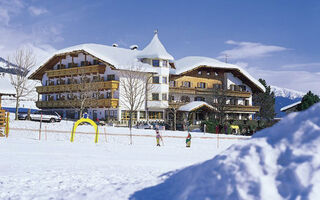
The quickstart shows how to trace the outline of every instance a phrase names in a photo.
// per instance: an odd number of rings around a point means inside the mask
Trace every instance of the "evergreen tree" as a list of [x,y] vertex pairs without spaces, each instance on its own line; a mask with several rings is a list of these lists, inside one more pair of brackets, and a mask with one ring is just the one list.
[[302,98],[301,104],[298,105],[297,110],[300,111],[305,110],[312,106],[314,104],[320,102],[320,100],[319,96],[318,96],[314,94],[310,91]]
[[275,97],[274,92],[271,92],[271,87],[267,85],[266,81],[262,79],[259,79],[259,81],[266,89],[266,91],[265,92],[255,93],[253,95],[253,105],[258,106],[260,106],[260,111],[254,116],[256,116],[258,120],[264,120],[271,121],[275,116],[276,115],[274,107],[275,103]]

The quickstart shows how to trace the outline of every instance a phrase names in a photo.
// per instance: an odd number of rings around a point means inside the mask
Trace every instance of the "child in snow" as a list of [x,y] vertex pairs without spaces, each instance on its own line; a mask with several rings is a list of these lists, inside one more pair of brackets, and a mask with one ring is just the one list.
[[160,134],[159,129],[156,129],[156,136],[157,146],[160,146],[160,140],[162,140],[162,138]]
[[190,147],[191,145],[191,135],[189,131],[188,134],[188,135],[186,139],[186,147]]

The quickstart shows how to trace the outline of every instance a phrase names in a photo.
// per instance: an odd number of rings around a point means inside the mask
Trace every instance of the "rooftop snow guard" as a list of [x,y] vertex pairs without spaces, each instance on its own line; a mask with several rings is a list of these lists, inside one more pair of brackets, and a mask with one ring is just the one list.
[[320,108],[320,104],[317,104],[306,111],[298,113],[293,113],[289,115],[280,122],[272,127],[261,131],[254,135],[252,138],[232,146],[216,157],[201,164],[189,167],[175,173],[164,182],[156,186],[144,189],[133,194],[130,198],[135,200],[148,199],[158,200],[163,199],[188,200],[195,199],[199,200],[228,199],[242,199],[246,200],[255,199],[275,200],[280,199],[320,199]]

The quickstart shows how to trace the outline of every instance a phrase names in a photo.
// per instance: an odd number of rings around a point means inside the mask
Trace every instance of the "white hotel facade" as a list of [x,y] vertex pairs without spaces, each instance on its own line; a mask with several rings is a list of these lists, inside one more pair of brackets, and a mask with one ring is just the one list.
[[219,88],[226,88],[230,109],[228,109],[228,118],[241,120],[252,119],[252,115],[260,109],[252,105],[252,93],[257,92],[262,92],[266,89],[244,70],[235,65],[224,63],[214,59],[205,57],[187,57],[176,60],[168,53],[160,41],[156,33],[150,43],[142,50],[138,50],[136,45],[128,49],[120,48],[116,45],[110,46],[95,44],[83,44],[63,49],[53,54],[51,58],[40,65],[35,72],[30,75],[29,79],[40,80],[42,85],[36,88],[38,95],[37,108],[56,111],[66,118],[79,118],[81,80],[84,74],[95,90],[86,107],[90,118],[103,120],[107,119],[121,123],[128,121],[128,107],[122,98],[125,90],[122,85],[126,78],[123,74],[127,71],[136,71],[136,73],[143,73],[150,78],[151,88],[147,95],[147,101],[142,104],[134,114],[134,121],[146,121],[146,109],[150,121],[165,121],[169,119],[169,110],[173,108],[182,113],[193,113],[193,120],[203,120],[208,112],[214,112],[214,107],[212,103],[212,90]]

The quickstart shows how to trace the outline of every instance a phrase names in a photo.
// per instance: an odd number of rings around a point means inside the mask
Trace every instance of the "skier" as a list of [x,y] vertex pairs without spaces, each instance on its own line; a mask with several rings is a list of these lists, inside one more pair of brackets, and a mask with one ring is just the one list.
[[191,145],[191,135],[189,131],[188,134],[188,135],[186,139],[186,147],[190,147]]
[[156,136],[157,146],[160,146],[160,140],[162,140],[162,138],[160,134],[159,129],[156,129]]

